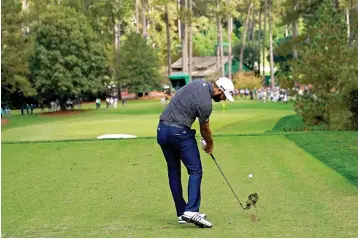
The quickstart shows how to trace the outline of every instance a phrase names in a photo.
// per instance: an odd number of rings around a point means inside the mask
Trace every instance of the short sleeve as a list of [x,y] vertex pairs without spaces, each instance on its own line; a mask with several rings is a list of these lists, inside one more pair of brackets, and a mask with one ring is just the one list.
[[210,101],[210,104],[202,104],[197,106],[198,114],[199,123],[207,123],[212,112],[212,105]]

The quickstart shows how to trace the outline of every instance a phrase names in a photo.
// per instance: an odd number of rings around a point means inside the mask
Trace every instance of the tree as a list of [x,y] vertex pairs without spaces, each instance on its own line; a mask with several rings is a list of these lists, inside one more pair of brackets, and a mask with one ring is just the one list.
[[274,88],[275,86],[275,81],[274,68],[274,64],[273,47],[272,24],[273,24],[272,15],[272,1],[270,0],[270,1],[268,9],[269,27],[269,31],[270,47],[269,52],[270,50],[270,66],[271,84],[271,88]]
[[218,46],[220,50],[220,62],[221,76],[224,77],[225,75],[225,70],[223,56],[224,56],[223,41],[222,18],[220,10],[220,5],[219,0],[217,0],[218,12],[217,11],[218,17],[218,23],[219,35],[219,39]]
[[148,36],[147,31],[147,23],[146,16],[147,6],[147,2],[146,0],[142,0],[142,31],[143,37],[147,38],[146,37]]
[[82,94],[89,93],[95,94],[104,89],[104,81],[109,80],[109,70],[108,59],[105,53],[104,47],[100,43],[98,38],[89,24],[85,16],[68,7],[58,6],[50,6],[40,15],[39,22],[35,28],[36,36],[34,49],[30,57],[29,62],[32,80],[38,92],[38,94],[47,99],[53,99],[57,98],[63,103],[67,98]]
[[179,11],[180,19],[180,25],[182,52],[182,60],[183,72],[187,73],[188,71],[188,43],[187,20],[187,16],[188,10],[187,12],[188,6],[188,0],[180,0],[180,7]]
[[165,20],[166,30],[167,48],[167,55],[168,67],[167,65],[168,71],[168,76],[171,75],[171,46],[170,31],[169,18],[168,3],[165,3]]
[[[251,68],[254,68],[254,63],[259,56],[259,53],[254,45],[250,44],[249,44],[245,46],[243,54],[243,61],[242,63],[247,65]],[[238,59],[240,58],[242,46],[240,42],[233,47],[233,55]]]
[[[194,51],[197,56],[217,56],[216,51],[219,47],[218,43],[217,42],[217,25],[213,23],[211,23],[209,19],[205,17],[202,17],[198,19],[198,25],[197,27],[198,29],[196,33],[193,38],[193,43]],[[231,39],[232,45],[238,44],[239,40],[235,34],[231,34]],[[228,33],[223,35],[223,40],[224,42],[228,41],[229,35],[228,37]],[[228,55],[229,48],[224,48],[224,55]]]
[[192,1],[194,0],[189,0],[189,16],[188,20],[189,30],[189,35],[188,58],[188,72],[190,81],[192,80],[192,76],[191,78],[192,73],[193,63],[192,64],[193,52],[193,23],[192,5]]
[[253,4],[251,0],[248,8],[248,11],[246,20],[243,32],[242,42],[242,46],[240,54],[239,71],[240,73],[242,70],[242,66],[244,50],[245,47],[246,33],[248,29],[249,25],[250,13],[251,9],[253,6]]
[[[228,66],[228,78],[231,79],[232,79],[232,60],[231,62],[232,54],[232,20],[232,14],[230,10],[229,9],[228,16],[228,45],[229,49],[228,50],[228,59],[229,57]],[[228,4],[229,8],[230,6],[230,0],[227,0]]]
[[141,90],[146,91],[151,90],[149,89],[160,87],[159,83],[161,79],[159,68],[159,60],[153,48],[147,44],[147,40],[134,32],[129,34],[126,40],[122,45],[120,56],[121,60],[119,65],[121,74],[120,79],[123,87],[132,92],[137,92]]
[[138,35],[139,31],[139,0],[135,0],[135,18],[136,32]]
[[296,111],[303,116],[306,122],[311,123],[323,123],[329,129],[348,129],[352,128],[353,120],[358,115],[353,111],[354,107],[354,102],[357,97],[354,92],[358,92],[358,48],[347,46],[347,35],[344,18],[345,14],[343,10],[339,9],[333,9],[330,0],[325,0],[323,4],[318,8],[317,12],[316,21],[311,21],[310,30],[310,41],[305,43],[302,49],[298,60],[292,62],[293,79],[303,84],[311,84],[310,94],[307,94],[304,99],[297,100],[296,107]]
[[266,34],[267,18],[267,0],[264,0],[264,25],[263,36],[262,51],[263,67],[263,81],[265,81],[266,72],[265,65],[266,56],[265,52],[266,44]]
[[2,47],[1,56],[1,86],[2,100],[9,99],[12,94],[15,93],[27,96],[32,96],[36,94],[36,91],[29,80],[28,62],[27,61],[33,42],[33,40],[30,35],[25,35],[22,29],[22,23],[23,25],[25,15],[21,10],[21,3],[11,0],[4,0],[2,3],[2,8],[1,19],[2,23],[1,32],[2,37],[1,40],[1,49]]

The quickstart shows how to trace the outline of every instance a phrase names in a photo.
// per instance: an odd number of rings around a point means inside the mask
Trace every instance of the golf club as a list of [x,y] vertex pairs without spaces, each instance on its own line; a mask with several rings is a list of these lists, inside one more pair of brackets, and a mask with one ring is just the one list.
[[247,210],[251,208],[251,205],[255,206],[258,200],[258,195],[257,193],[251,194],[248,197],[248,201],[246,203],[246,207],[243,206],[238,197],[231,186],[224,174],[216,160],[212,153],[210,155],[213,160],[217,166],[219,170],[223,176],[227,183],[240,205],[243,210]]

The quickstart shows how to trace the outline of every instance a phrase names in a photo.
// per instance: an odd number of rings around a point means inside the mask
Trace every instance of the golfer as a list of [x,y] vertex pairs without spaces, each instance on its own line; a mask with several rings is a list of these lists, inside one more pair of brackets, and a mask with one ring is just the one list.
[[[198,116],[200,127],[200,132],[202,137],[206,142],[205,153],[212,153],[213,149],[213,140],[209,123],[209,118],[212,112],[212,99],[216,102],[227,100],[234,101],[232,94],[234,90],[234,86],[231,80],[225,77],[221,77],[213,83],[207,82],[204,80],[195,80],[180,89],[171,100],[160,117],[160,121],[157,130],[157,141],[161,148],[167,163],[169,183],[175,205],[179,223],[191,222],[200,227],[210,228],[212,225],[209,221],[205,220],[206,215],[199,213],[201,194],[200,190],[202,177],[202,168],[199,151],[195,137],[196,131],[191,129],[193,123]],[[180,161],[182,161],[187,169],[189,175],[188,190],[188,204],[184,199],[182,194],[181,173],[181,165]]]

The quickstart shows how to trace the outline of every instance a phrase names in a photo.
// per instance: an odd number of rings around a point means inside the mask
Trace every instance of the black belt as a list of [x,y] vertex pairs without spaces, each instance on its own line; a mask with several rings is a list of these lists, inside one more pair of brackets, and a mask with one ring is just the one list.
[[187,128],[189,127],[181,125],[177,123],[172,122],[174,123],[171,123],[164,121],[161,120],[160,122],[165,125],[178,128],[184,128],[182,129]]

